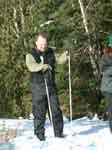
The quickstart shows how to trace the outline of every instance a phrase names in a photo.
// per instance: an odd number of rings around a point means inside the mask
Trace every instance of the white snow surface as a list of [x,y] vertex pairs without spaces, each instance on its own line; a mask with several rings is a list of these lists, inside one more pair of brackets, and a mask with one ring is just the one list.
[[4,121],[5,123],[5,128],[9,128],[11,129],[18,128],[17,131],[17,137],[9,141],[8,143],[4,144],[0,144],[0,150],[112,150],[112,135],[110,132],[108,125],[108,121],[99,120],[96,116],[91,120],[86,117],[83,117],[79,119],[73,120],[71,124],[64,116],[64,134],[67,136],[64,138],[55,138],[53,134],[53,130],[52,126],[49,121],[50,120],[46,120],[45,130],[46,140],[47,141],[39,141],[35,135],[34,137],[33,130],[33,120],[23,119],[0,119],[0,123],[1,125]]

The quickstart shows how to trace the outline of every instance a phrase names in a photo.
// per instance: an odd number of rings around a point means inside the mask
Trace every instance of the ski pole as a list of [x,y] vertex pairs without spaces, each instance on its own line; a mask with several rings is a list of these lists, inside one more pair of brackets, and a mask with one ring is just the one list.
[[54,130],[53,119],[51,107],[49,94],[47,82],[46,78],[44,78],[45,82],[46,91],[48,103],[49,113],[51,121],[51,123],[53,128],[53,132],[54,134]]
[[[49,91],[48,90],[47,81],[45,77],[44,78],[46,91],[48,102],[49,111],[49,115],[51,120],[52,126],[53,124],[52,113],[50,104]],[[41,63],[44,64],[44,58],[45,57],[41,56],[40,55]]]
[[69,99],[70,113],[70,121],[72,124],[72,94],[71,81],[71,64],[70,53],[70,49],[69,51],[68,59],[69,73]]

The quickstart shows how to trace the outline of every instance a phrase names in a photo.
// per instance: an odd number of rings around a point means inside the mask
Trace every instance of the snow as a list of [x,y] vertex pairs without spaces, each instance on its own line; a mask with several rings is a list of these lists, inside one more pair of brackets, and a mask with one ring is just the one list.
[[49,121],[50,120],[46,120],[46,126],[45,124],[46,132],[46,141],[39,141],[35,135],[34,137],[33,130],[33,120],[23,119],[22,118],[17,120],[9,119],[0,119],[0,128],[4,128],[1,126],[4,126],[5,130],[8,129],[17,129],[17,134],[16,138],[14,138],[3,144],[2,142],[0,145],[0,150],[23,150],[27,149],[28,150],[111,150],[112,148],[112,135],[110,132],[108,125],[108,121],[99,120],[96,115],[92,120],[86,117],[74,120],[73,120],[71,124],[65,117],[64,120],[64,134],[67,136],[64,138],[55,138],[53,134],[53,130],[52,126]]

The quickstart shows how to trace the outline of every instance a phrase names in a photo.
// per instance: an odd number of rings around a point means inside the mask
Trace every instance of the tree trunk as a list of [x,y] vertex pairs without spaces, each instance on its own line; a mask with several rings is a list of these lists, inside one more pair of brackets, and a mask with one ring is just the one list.
[[90,42],[91,40],[89,36],[90,34],[88,27],[87,17],[85,12],[84,7],[82,0],[78,0],[80,7],[82,15],[84,27],[85,27],[86,34],[88,35],[89,48],[89,52],[91,64],[93,69],[93,73],[96,78],[98,75],[98,70],[96,64],[92,55],[92,47]]

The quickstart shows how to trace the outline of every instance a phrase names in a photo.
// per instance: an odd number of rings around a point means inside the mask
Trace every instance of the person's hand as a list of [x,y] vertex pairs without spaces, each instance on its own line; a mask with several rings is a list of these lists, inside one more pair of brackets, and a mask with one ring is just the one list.
[[61,58],[62,61],[65,62],[67,61],[69,57],[68,52],[69,51],[66,51],[62,53]]
[[51,70],[52,70],[51,66],[48,64],[43,64],[43,68],[42,71],[45,72],[50,69]]
[[67,61],[69,58],[69,51],[65,51],[65,56]]

